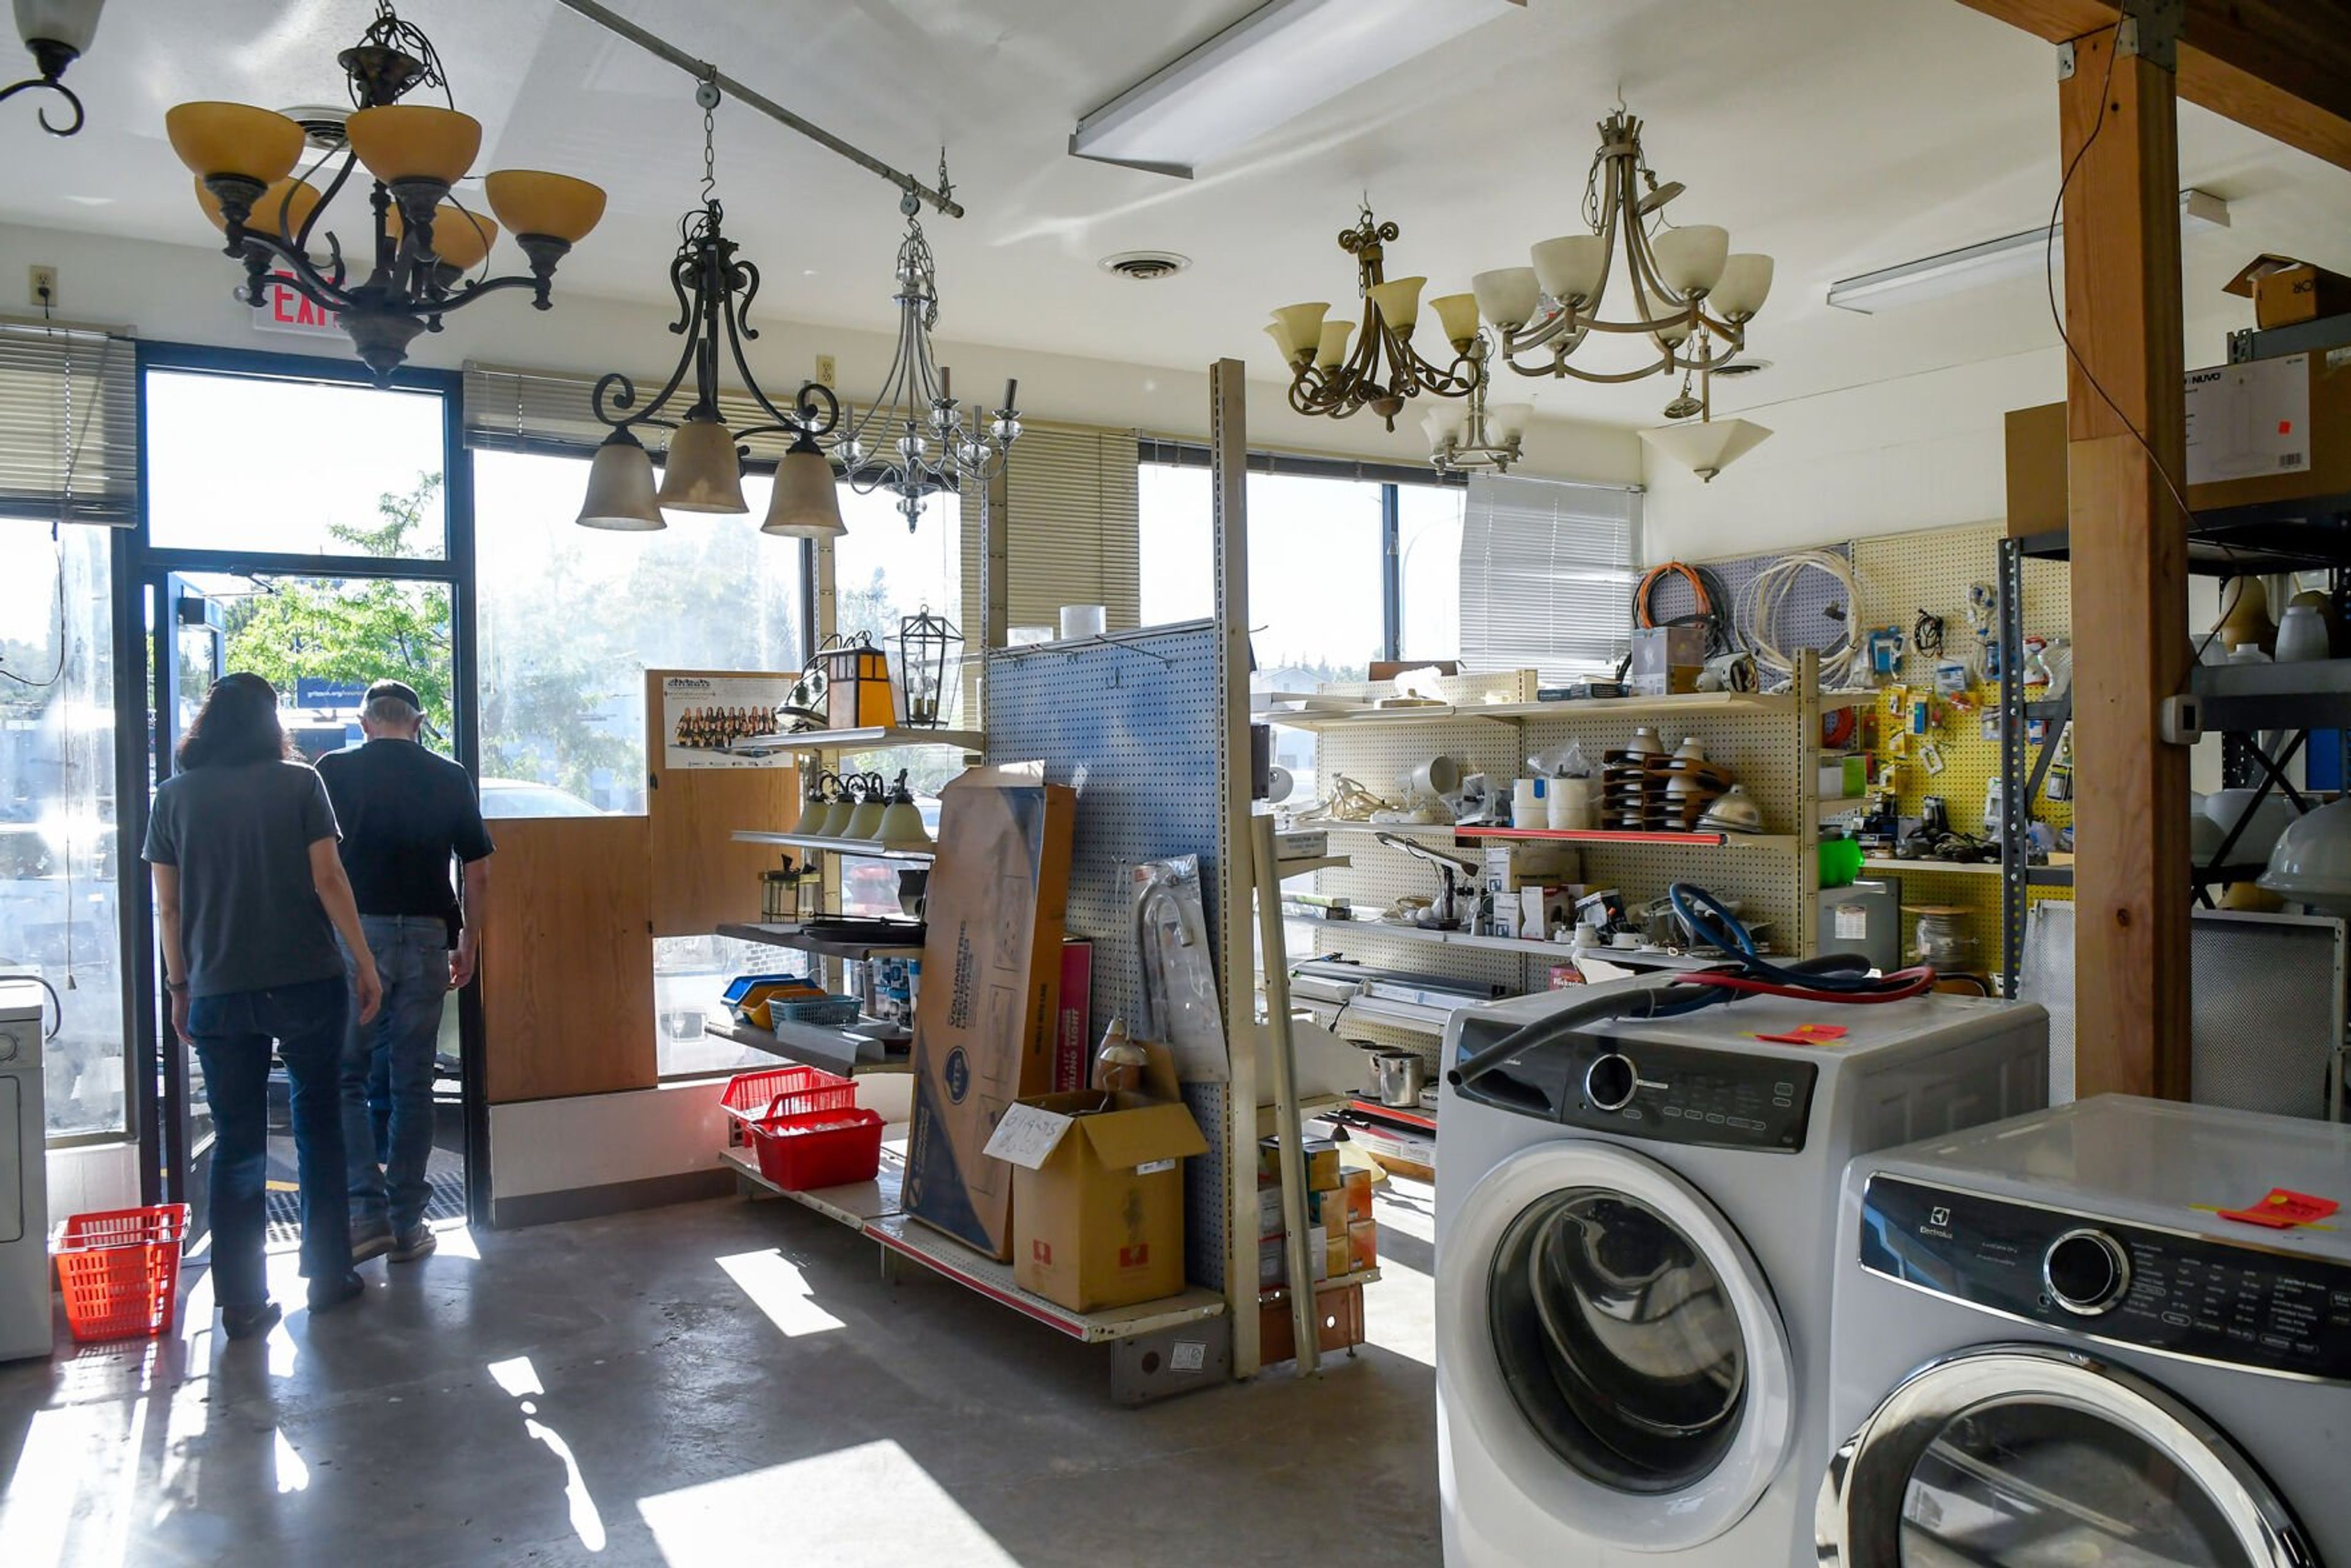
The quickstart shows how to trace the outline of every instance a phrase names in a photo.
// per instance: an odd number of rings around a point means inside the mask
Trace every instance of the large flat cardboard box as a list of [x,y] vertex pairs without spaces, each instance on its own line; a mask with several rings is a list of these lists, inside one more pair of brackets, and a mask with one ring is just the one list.
[[1188,1109],[1179,1101],[1088,1090],[1029,1099],[1007,1112],[988,1149],[1014,1170],[1015,1283],[1025,1290],[1077,1312],[1095,1312],[1176,1295],[1185,1287],[1185,1193],[1181,1161],[1209,1147]]
[[907,1213],[999,1261],[1012,1256],[1013,1168],[983,1154],[1000,1114],[1018,1100],[1049,1092],[1053,1084],[1075,791],[1043,782],[1041,764],[970,769],[942,789],[938,857],[929,880],[927,931],[912,1054],[914,1085],[904,1196]]

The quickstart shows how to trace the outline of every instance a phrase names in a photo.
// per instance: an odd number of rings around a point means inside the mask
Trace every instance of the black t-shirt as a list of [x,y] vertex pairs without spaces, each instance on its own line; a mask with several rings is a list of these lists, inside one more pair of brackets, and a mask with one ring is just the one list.
[[317,763],[342,832],[340,852],[361,915],[444,918],[454,942],[461,923],[450,873],[451,858],[470,863],[490,854],[495,847],[483,821],[472,780],[461,767],[411,740],[378,738],[327,755]]

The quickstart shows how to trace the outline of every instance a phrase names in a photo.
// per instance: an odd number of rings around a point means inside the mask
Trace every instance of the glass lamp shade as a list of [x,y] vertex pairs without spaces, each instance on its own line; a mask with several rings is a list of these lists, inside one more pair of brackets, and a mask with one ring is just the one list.
[[1689,338],[1691,328],[1687,307],[1677,308],[1657,296],[1645,293],[1647,319],[1657,324],[1654,330],[1657,339],[1669,347],[1677,347]]
[[1456,345],[1465,345],[1479,334],[1479,307],[1475,294],[1462,293],[1432,298],[1427,303],[1436,313],[1447,340]]
[[1708,483],[1723,468],[1771,435],[1771,430],[1741,419],[1720,421],[1693,421],[1640,431],[1641,438],[1664,455],[1687,466]]
[[493,211],[515,236],[541,235],[577,245],[597,225],[605,209],[606,193],[596,184],[562,174],[538,171],[510,170],[492,172],[485,179],[485,191]]
[[1597,234],[1558,237],[1535,244],[1531,249],[1533,272],[1543,293],[1562,303],[1590,304],[1600,288],[1606,270],[1608,253],[1605,242]]
[[288,175],[300,158],[305,136],[298,123],[280,113],[246,105],[216,101],[199,101],[176,105],[164,115],[167,137],[180,160],[200,179],[222,175],[240,176],[267,187]]
[[887,808],[878,797],[860,800],[843,822],[833,829],[833,837],[869,840],[875,839]]
[[1428,438],[1432,454],[1444,450],[1449,444],[1458,443],[1462,433],[1464,411],[1450,405],[1441,404],[1432,408],[1423,416],[1422,426]]
[[[319,203],[320,193],[306,182],[286,177],[275,183],[254,204],[246,222],[246,229],[284,238],[297,235]],[[226,218],[216,198],[199,178],[192,183],[199,207],[216,229],[226,231]]]
[[1498,444],[1507,444],[1521,438],[1532,416],[1533,409],[1530,402],[1494,404],[1489,413],[1489,423],[1491,437]]
[[771,504],[761,531],[778,536],[820,538],[841,536],[847,531],[840,508],[837,486],[831,466],[812,441],[803,438],[794,444],[778,465],[772,490]]
[[1337,367],[1345,361],[1355,323],[1345,320],[1323,322],[1315,355],[1317,367],[1327,370]]
[[1272,333],[1287,361],[1294,361],[1313,350],[1319,342],[1322,326],[1330,307],[1327,302],[1312,302],[1278,308],[1273,312]]
[[1479,310],[1488,321],[1503,330],[1514,330],[1534,317],[1540,306],[1540,283],[1532,267],[1501,268],[1479,273],[1472,277],[1472,288]]
[[650,531],[667,527],[656,500],[654,473],[651,457],[632,433],[625,428],[613,432],[599,447],[593,457],[582,507],[576,521],[580,527],[617,531]]
[[1724,319],[1737,321],[1750,319],[1760,311],[1769,295],[1775,267],[1771,256],[1759,254],[1744,253],[1729,256],[1719,279],[1711,291],[1709,303]]
[[[435,207],[432,232],[434,251],[441,261],[463,273],[480,265],[497,237],[499,228],[494,220],[466,212],[453,203],[442,202]],[[388,231],[396,244],[406,226],[396,204],[388,213]]]
[[27,44],[37,41],[52,42],[73,51],[77,56],[87,53],[99,24],[103,0],[15,0],[15,14],[20,38]]
[[672,435],[668,445],[663,479],[657,498],[662,508],[710,513],[747,513],[748,508],[740,486],[740,464],[733,434],[723,424],[709,416],[689,416]]
[[874,837],[882,843],[892,848],[916,849],[932,847],[934,841],[923,820],[920,808],[910,801],[894,801],[884,808]]
[[1662,230],[1649,238],[1659,281],[1682,297],[1711,291],[1722,277],[1727,265],[1729,238],[1727,230],[1719,226],[1700,225]]
[[1299,357],[1282,323],[1277,320],[1267,323],[1262,329],[1273,342],[1285,365],[1296,365]]
[[358,110],[348,118],[346,136],[360,162],[376,179],[389,184],[406,180],[429,180],[450,185],[467,173],[479,150],[482,131],[479,121],[457,110],[424,105],[395,104]]
[[1400,336],[1409,336],[1416,321],[1420,293],[1426,281],[1422,276],[1385,281],[1368,289],[1369,300],[1391,330]]

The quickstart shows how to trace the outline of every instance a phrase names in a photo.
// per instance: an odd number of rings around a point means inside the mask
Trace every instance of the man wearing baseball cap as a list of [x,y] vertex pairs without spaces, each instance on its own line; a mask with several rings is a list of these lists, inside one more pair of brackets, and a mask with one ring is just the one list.
[[[342,1092],[354,1263],[388,1253],[395,1263],[423,1258],[436,1244],[423,1218],[430,1195],[426,1168],[434,1143],[435,1049],[447,993],[468,983],[475,968],[493,844],[482,818],[473,781],[462,768],[420,745],[423,705],[412,685],[381,679],[367,689],[360,716],[364,742],[322,757],[317,765],[344,832],[339,849],[382,982],[383,1002],[372,1023],[353,1027],[344,1054]],[[452,862],[463,864],[463,905],[452,885]]]

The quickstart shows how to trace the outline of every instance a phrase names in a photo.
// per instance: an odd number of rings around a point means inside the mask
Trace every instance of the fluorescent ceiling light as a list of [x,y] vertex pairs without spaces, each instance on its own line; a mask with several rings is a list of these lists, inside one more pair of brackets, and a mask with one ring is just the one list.
[[1190,179],[1196,168],[1486,22],[1523,8],[1527,0],[1270,0],[1204,43],[1081,119],[1069,145],[1072,155]]
[[[2044,226],[1834,282],[1825,296],[1830,306],[1865,314],[1911,305],[1982,287],[2002,279],[2038,273],[2047,263],[2052,244],[2052,230]],[[2227,202],[2202,191],[2191,188],[2179,193],[2183,235],[2231,225]],[[2053,246],[2058,258],[2063,255],[2063,224],[2056,225]]]

